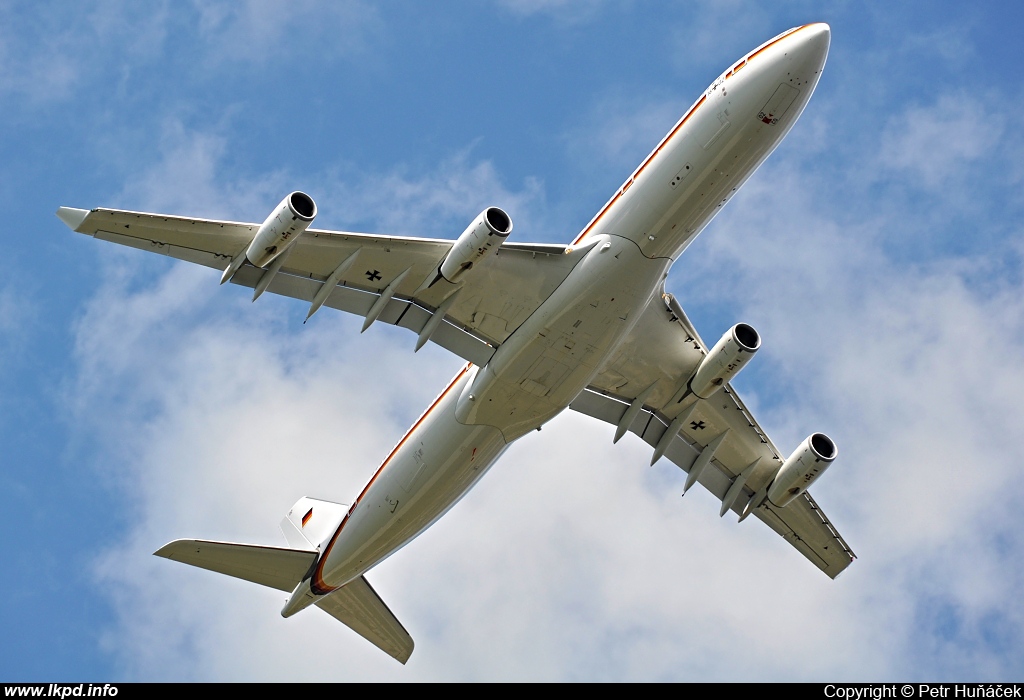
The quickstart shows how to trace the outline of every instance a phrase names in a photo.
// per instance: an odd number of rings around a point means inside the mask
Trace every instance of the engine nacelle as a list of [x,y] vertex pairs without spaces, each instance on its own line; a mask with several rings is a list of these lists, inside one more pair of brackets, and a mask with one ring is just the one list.
[[490,207],[481,212],[458,239],[439,267],[438,274],[450,283],[456,282],[470,269],[481,260],[489,255],[494,254],[511,232],[512,224],[510,217],[498,207]]
[[317,214],[316,206],[312,198],[299,190],[285,197],[260,227],[257,233],[246,251],[246,257],[250,263],[257,267],[265,267],[291,246],[302,232],[306,230]]
[[754,328],[746,324],[740,323],[729,329],[703,359],[689,382],[689,388],[698,397],[706,399],[716,392],[720,386],[732,379],[760,347],[760,336]]
[[805,440],[781,466],[767,492],[768,499],[777,507],[784,507],[804,492],[827,468],[837,457],[837,449],[833,441],[822,433],[814,433]]

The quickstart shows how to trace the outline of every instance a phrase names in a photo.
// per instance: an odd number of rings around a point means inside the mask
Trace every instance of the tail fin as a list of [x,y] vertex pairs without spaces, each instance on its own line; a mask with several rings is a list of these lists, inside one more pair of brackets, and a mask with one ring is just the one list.
[[[280,526],[293,548],[186,539],[172,541],[154,553],[159,556],[291,593],[306,581],[319,555],[317,547],[323,540],[332,535],[348,509],[347,505],[305,498],[295,504]],[[333,592],[314,601],[316,605],[386,653],[405,664],[415,647],[412,638],[362,575]]]
[[349,510],[349,505],[320,500],[304,496],[295,503],[280,524],[281,529],[290,545],[298,549],[317,548],[328,538],[332,536]]

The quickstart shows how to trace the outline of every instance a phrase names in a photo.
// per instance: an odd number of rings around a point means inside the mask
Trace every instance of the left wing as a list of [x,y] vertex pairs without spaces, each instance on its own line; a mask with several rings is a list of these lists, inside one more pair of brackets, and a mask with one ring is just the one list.
[[[322,289],[327,295],[319,303],[364,317],[376,312],[376,320],[407,328],[475,364],[483,367],[500,344],[550,295],[582,257],[583,249],[572,250],[560,245],[506,243],[465,276],[457,296],[444,308],[447,292],[441,285],[421,290],[420,284],[435,273],[455,241],[307,229],[282,256],[276,270],[273,263],[266,271],[246,263],[230,278],[233,283],[274,293],[311,302],[311,314]],[[244,253],[261,225],[106,209],[85,210],[62,207],[56,213],[72,230],[104,240],[223,270]],[[438,323],[427,325],[441,308],[444,313]],[[340,276],[333,275],[348,261]],[[374,307],[384,297],[382,309]]]
[[[788,541],[822,571],[834,579],[856,557],[807,491],[784,507],[776,507],[763,493],[787,455],[781,454],[728,383],[705,400],[680,390],[696,369],[708,350],[672,295],[664,293],[650,301],[630,336],[607,362],[593,382],[569,407],[633,433],[655,448],[655,462],[661,454],[688,473],[688,483],[699,482],[723,502],[721,515],[730,510],[745,518],[749,511]],[[679,429],[675,435],[666,435],[673,424]]]

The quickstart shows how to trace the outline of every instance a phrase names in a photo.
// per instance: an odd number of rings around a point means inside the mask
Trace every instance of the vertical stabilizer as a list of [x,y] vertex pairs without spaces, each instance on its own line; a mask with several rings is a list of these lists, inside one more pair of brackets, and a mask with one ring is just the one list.
[[304,497],[295,503],[280,524],[281,529],[290,545],[299,549],[317,548],[328,538],[332,536],[349,510],[349,505],[331,502],[308,497]]

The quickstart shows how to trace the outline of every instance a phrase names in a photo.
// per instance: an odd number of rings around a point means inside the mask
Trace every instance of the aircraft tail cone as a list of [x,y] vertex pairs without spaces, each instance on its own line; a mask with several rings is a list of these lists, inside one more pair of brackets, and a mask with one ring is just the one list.
[[298,584],[292,593],[289,599],[281,611],[282,617],[287,618],[304,609],[316,601],[316,597],[311,590],[310,585],[310,579],[305,579]]

